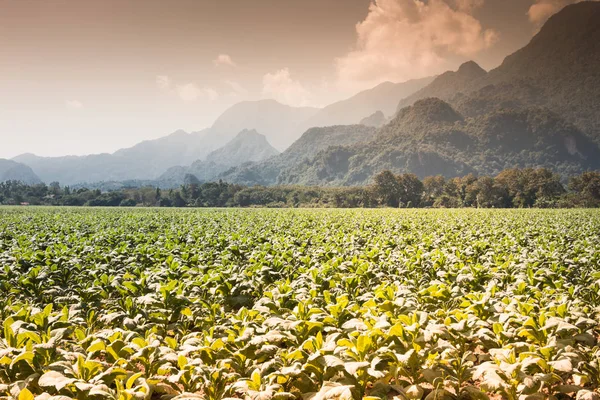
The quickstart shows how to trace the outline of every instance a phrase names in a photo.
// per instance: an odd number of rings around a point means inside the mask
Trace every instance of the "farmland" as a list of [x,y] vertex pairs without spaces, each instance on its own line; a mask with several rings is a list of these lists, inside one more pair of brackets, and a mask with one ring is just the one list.
[[0,397],[19,399],[262,399],[470,399],[503,398],[511,400],[565,399],[594,400],[600,383],[598,307],[600,303],[600,211],[590,210],[201,210],[0,208]]

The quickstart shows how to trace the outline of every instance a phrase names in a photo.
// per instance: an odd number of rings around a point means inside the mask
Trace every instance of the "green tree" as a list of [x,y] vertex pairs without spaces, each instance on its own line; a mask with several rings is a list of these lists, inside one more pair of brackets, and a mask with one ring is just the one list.
[[385,170],[374,176],[374,191],[380,204],[392,207],[398,207],[401,195],[401,189],[397,178],[390,170]]
[[401,174],[396,177],[399,189],[399,205],[403,207],[418,207],[422,198],[424,189],[423,183],[419,180],[417,176],[413,174]]
[[570,179],[569,185],[569,189],[577,194],[583,206],[592,207],[600,206],[600,172],[596,171],[589,171]]

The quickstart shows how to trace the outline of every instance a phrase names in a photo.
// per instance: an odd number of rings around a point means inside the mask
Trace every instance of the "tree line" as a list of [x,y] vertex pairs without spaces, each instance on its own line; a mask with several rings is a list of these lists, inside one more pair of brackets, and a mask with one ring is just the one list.
[[395,174],[390,171],[383,171],[375,176],[372,185],[361,187],[250,186],[232,184],[221,181],[201,183],[192,177],[186,178],[187,183],[176,189],[164,190],[154,187],[128,188],[107,192],[83,188],[75,189],[61,187],[58,183],[29,185],[16,181],[0,182],[0,205],[96,206],[210,207],[335,207],[346,208],[401,207],[408,208],[423,207],[446,208],[474,207],[483,208],[517,208],[600,207],[600,172],[591,171],[570,178],[567,182],[563,182],[560,176],[545,168],[505,169],[495,177],[470,175],[454,178],[439,176],[426,177],[422,180],[412,174]]

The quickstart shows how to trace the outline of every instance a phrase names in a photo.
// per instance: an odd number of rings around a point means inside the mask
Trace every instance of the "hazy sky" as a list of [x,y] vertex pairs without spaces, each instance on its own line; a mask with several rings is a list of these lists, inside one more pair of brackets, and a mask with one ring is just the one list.
[[526,44],[542,23],[561,7],[577,0],[167,0],[0,0],[0,157],[10,158],[25,152],[48,156],[108,152],[167,134],[179,128],[191,131],[210,126],[216,117],[229,106],[239,101],[272,98],[293,106],[322,106],[387,80],[398,81],[438,74],[471,58],[487,69],[497,66],[505,56]]

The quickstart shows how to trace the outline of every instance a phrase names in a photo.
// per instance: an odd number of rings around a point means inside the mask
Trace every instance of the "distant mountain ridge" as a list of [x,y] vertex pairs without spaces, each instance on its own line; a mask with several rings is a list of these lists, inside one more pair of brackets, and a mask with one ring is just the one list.
[[471,61],[462,64],[456,72],[452,71],[448,71],[436,77],[431,83],[419,90],[401,100],[397,106],[396,112],[411,105],[416,101],[427,98],[434,97],[442,99],[447,99],[453,96],[457,93],[464,90],[474,82],[486,76],[487,72],[476,63]]
[[429,85],[399,102],[398,110],[411,105],[418,100],[430,97],[436,97],[448,102],[465,116],[476,116],[504,109],[526,109],[532,107],[545,107],[562,116],[600,144],[600,67],[600,2],[584,1],[566,7],[551,17],[526,46],[505,58],[501,65],[487,73],[473,62],[464,63],[456,72],[448,72],[439,76]]
[[31,154],[23,154],[12,159],[27,165],[46,183],[57,181],[64,185],[71,185],[84,183],[133,180],[155,180],[172,166],[188,166],[199,160],[204,160],[211,152],[231,141],[241,130],[261,127],[268,133],[267,137],[285,143],[295,137],[294,126],[314,113],[318,109],[289,107],[271,100],[263,100],[255,102],[245,102],[236,104],[222,114],[211,127],[198,132],[188,133],[180,129],[167,136],[152,140],[144,141],[132,147],[119,150],[111,154],[106,153],[81,156],[41,157]]
[[41,157],[30,154],[23,154],[12,159],[27,165],[46,183],[57,181],[64,185],[71,185],[86,182],[115,181],[131,179],[153,179],[171,166],[181,163],[191,162],[201,156],[205,156],[216,145],[205,131],[190,133],[179,130],[167,136],[154,140],[145,141],[126,149],[122,149],[112,154],[105,153],[83,156]]
[[13,181],[18,181],[27,184],[38,184],[42,182],[40,178],[35,174],[31,168],[26,165],[10,160],[4,159],[0,159],[0,182]]
[[270,144],[265,136],[259,133],[254,129],[250,130],[244,129],[233,139],[224,146],[211,152],[206,158],[206,162],[213,162],[222,164],[229,167],[240,165],[249,162],[258,162],[279,154],[279,151]]
[[[23,155],[14,159],[30,166],[44,181],[59,180],[56,176],[64,176],[66,181],[114,180],[122,177],[141,179],[174,176],[180,178],[191,171],[199,180],[222,179],[236,183],[269,185],[274,184],[358,185],[370,182],[371,177],[383,169],[427,175],[459,176],[469,173],[493,174],[503,169],[517,167],[547,167],[566,176],[600,167],[600,26],[600,2],[583,2],[568,6],[550,18],[526,46],[507,57],[500,66],[488,72],[472,61],[436,77],[396,84],[386,83],[321,109],[288,107],[272,100],[239,103],[224,112],[211,127],[197,134],[176,133],[156,141],[144,142],[111,155],[105,154],[83,157],[61,157],[46,163],[31,155]],[[283,153],[259,159],[243,159],[244,146],[209,155],[245,129],[256,130]]]
[[313,127],[321,127],[337,125],[352,125],[357,124],[363,119],[379,111],[387,117],[393,116],[399,100],[406,97],[419,90],[431,83],[435,77],[426,77],[426,78],[411,80],[400,83],[384,82],[371,89],[365,90],[347,99],[337,102],[325,107],[302,124],[304,131]]
[[281,151],[285,149],[301,135],[299,125],[304,121],[319,112],[319,108],[305,107],[291,107],[270,99],[254,101],[246,101],[235,104],[218,117],[210,129],[212,135],[222,138],[222,144],[230,140],[241,131],[246,129],[255,130],[264,135],[272,146]]
[[250,185],[258,184],[262,185],[285,184],[287,180],[285,171],[292,170],[299,163],[315,156],[318,152],[337,145],[351,145],[366,142],[372,139],[375,128],[362,125],[339,125],[327,127],[311,128],[302,135],[298,140],[282,153],[259,163],[251,165],[244,165],[231,169],[218,177],[229,182]]
[[387,169],[397,173],[414,173],[420,177],[439,175],[450,177],[463,176],[469,173],[494,175],[504,169],[519,167],[548,167],[566,177],[587,170],[600,168],[600,150],[585,134],[553,112],[544,109],[510,110],[499,111],[482,116],[465,118],[457,112],[447,103],[435,98],[418,100],[413,106],[401,110],[391,122],[378,130],[373,141],[359,145],[330,147],[310,159],[296,165],[286,183],[309,185],[365,185],[378,172]]
[[189,166],[176,166],[170,168],[158,178],[159,181],[177,184],[184,184],[187,175],[192,175],[202,182],[208,181],[214,179],[222,173],[230,169],[241,165],[254,163],[269,159],[280,153],[267,141],[266,137],[255,130],[243,130],[230,141],[222,147],[210,153],[205,160],[197,160]]
[[[182,167],[190,166],[195,163],[197,173],[206,179],[224,166],[240,165],[237,161],[229,162],[221,160],[215,164],[215,160],[206,160],[209,153],[223,146],[243,130],[255,130],[261,133],[275,149],[284,150],[297,140],[304,132],[312,127],[311,122],[315,116],[320,123],[331,125],[340,125],[352,120],[354,124],[382,109],[391,114],[397,99],[427,84],[433,77],[396,84],[388,82],[322,109],[307,107],[291,107],[272,100],[246,101],[235,104],[218,117],[211,127],[198,132],[188,133],[180,129],[167,136],[152,140],[143,141],[129,148],[121,149],[111,154],[106,153],[81,156],[42,157],[31,154],[23,154],[12,159],[30,166],[46,183],[57,181],[64,185],[79,185],[83,183],[131,181],[151,181],[161,178],[171,167],[178,167],[181,176]],[[213,171],[206,174],[200,172],[202,168],[207,171]],[[207,164],[203,166],[201,161],[213,161]]]

